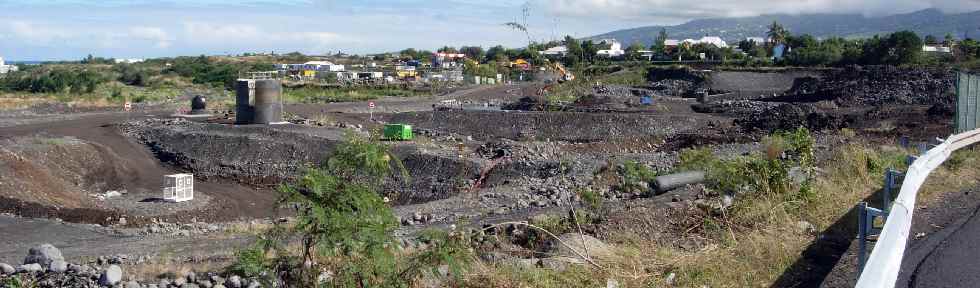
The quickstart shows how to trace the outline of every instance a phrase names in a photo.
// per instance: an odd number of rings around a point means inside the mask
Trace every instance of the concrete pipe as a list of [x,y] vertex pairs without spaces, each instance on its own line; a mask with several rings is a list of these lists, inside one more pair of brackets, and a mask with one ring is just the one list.
[[660,176],[656,177],[654,181],[655,187],[657,194],[664,193],[671,190],[691,184],[696,184],[705,181],[705,173],[701,171],[690,171],[686,172],[683,172]]

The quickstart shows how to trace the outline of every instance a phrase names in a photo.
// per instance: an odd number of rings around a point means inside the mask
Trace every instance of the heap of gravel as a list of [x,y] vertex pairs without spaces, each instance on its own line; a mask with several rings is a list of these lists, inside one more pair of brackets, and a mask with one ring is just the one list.
[[42,265],[45,261],[60,255],[60,251],[55,247],[49,244],[43,244],[31,249],[24,265],[16,267],[0,262],[0,283],[10,283],[14,278],[22,282],[34,283],[32,287],[47,288],[78,287],[94,287],[159,288],[176,287],[247,288],[263,287],[261,283],[255,279],[246,278],[232,274],[186,272],[172,277],[162,277],[158,279],[133,280],[134,275],[127,276],[125,266],[119,261],[101,261],[90,264],[74,264],[55,259],[48,264]]

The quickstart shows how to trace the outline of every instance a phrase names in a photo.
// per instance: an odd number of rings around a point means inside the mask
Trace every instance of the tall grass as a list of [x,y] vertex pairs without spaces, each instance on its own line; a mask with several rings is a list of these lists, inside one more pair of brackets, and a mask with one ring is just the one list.
[[[664,245],[663,239],[646,239],[624,229],[607,239],[621,257],[604,264],[605,269],[593,269],[583,266],[562,271],[516,268],[508,265],[482,266],[466,282],[476,287],[590,287],[603,286],[607,278],[615,279],[624,287],[665,287],[669,281],[674,287],[769,287],[799,260],[804,250],[819,237],[819,232],[828,229],[858,203],[881,189],[885,170],[889,168],[905,171],[905,157],[910,152],[898,147],[853,143],[838,146],[815,167],[809,184],[787,184],[784,197],[774,197],[775,191],[764,193],[760,190],[774,187],[749,178],[758,178],[748,163],[778,159],[798,164],[810,160],[793,153],[808,141],[796,141],[788,134],[782,134],[779,140],[772,139],[756,154],[720,160],[705,149],[689,151],[681,160],[690,167],[707,167],[711,187],[743,187],[734,206],[723,213],[717,210],[691,216],[696,224],[688,233],[666,236],[672,239],[688,239],[701,243],[694,249],[677,245]],[[919,194],[926,203],[941,193],[975,187],[980,181],[980,149],[971,148],[955,153],[947,163],[933,173]],[[800,198],[805,185],[813,192]],[[814,229],[803,228],[801,223],[811,223]],[[740,171],[734,177],[724,177],[732,171]]]

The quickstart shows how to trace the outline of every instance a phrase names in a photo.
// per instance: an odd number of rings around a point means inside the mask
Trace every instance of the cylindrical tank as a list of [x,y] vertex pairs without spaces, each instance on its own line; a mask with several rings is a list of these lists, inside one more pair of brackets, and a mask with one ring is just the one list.
[[196,95],[198,96],[193,97],[191,101],[191,109],[190,114],[196,115],[207,114],[206,107],[206,99],[205,97],[201,95]]
[[700,171],[692,171],[688,172],[683,172],[655,177],[654,182],[657,194],[666,192],[689,184],[694,184],[702,182],[705,180],[705,173]]
[[254,123],[259,124],[266,124],[282,122],[282,104],[280,100],[282,89],[280,80],[255,80],[254,91]]
[[250,124],[254,123],[254,109],[250,101],[252,90],[250,86],[252,81],[248,80],[238,80],[236,87],[236,124]]

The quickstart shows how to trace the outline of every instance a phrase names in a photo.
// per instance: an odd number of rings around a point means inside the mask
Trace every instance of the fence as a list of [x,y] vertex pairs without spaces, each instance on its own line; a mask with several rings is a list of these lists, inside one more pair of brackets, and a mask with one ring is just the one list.
[[956,126],[957,132],[962,132],[980,128],[980,117],[977,116],[980,114],[980,98],[980,76],[960,72],[958,76],[956,89],[957,91]]
[[[888,214],[875,248],[864,265],[857,283],[856,287],[895,287],[911,228],[913,215],[918,191],[930,173],[939,166],[955,151],[973,144],[980,142],[980,128],[966,132],[953,135],[938,145],[919,156],[909,167],[897,197],[889,209],[883,213],[870,210],[874,216]],[[866,218],[868,210],[860,210],[862,220]],[[864,223],[860,223],[859,230],[865,230],[868,226]],[[859,239],[862,245],[866,239]]]

